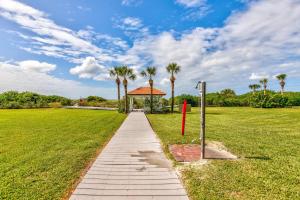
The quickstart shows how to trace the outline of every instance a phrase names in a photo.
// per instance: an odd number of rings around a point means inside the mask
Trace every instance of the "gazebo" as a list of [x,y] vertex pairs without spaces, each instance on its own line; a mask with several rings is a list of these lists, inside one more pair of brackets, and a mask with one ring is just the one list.
[[[142,99],[144,102],[144,110],[150,109],[146,107],[146,101],[150,101],[151,92],[151,88],[149,87],[140,87],[131,91],[127,94],[129,98],[129,109],[131,112],[134,108],[134,99]],[[154,100],[159,101],[160,101],[161,97],[165,96],[167,94],[162,91],[158,89],[154,88],[152,93],[153,97]]]

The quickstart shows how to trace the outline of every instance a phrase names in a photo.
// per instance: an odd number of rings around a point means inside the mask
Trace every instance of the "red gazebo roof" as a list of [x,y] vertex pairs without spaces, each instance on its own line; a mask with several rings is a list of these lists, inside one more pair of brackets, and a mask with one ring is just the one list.
[[[128,95],[150,95],[151,93],[151,88],[149,87],[140,87],[138,88],[137,88],[129,92],[128,91]],[[154,88],[153,89],[153,95],[158,95],[163,96],[167,94],[162,91]]]

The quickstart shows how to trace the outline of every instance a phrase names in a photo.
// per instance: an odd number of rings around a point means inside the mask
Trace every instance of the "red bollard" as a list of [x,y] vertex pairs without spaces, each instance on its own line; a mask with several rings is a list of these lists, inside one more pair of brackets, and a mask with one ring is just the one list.
[[183,104],[182,111],[182,136],[184,136],[185,128],[186,113],[187,102],[185,99]]

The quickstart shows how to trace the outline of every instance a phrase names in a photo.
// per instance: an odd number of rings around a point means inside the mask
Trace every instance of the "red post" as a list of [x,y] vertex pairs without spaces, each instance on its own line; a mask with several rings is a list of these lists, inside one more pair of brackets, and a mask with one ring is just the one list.
[[183,104],[182,111],[182,136],[184,136],[185,128],[186,113],[187,102],[185,99]]

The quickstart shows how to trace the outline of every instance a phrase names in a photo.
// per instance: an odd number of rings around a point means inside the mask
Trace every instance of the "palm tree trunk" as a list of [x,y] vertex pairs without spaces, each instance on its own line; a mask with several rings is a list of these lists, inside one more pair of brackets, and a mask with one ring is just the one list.
[[127,85],[128,84],[124,85],[125,97],[125,109],[124,107],[125,110],[126,115],[128,112],[128,104],[127,99],[128,101],[127,96]]
[[266,95],[266,84],[264,87],[264,95]]
[[174,108],[174,81],[171,82],[172,98],[171,107],[171,111],[173,114]]
[[118,106],[120,110],[120,83],[117,83],[117,91],[118,95],[117,93],[118,97]]
[[150,88],[150,112],[152,115],[153,111],[153,81],[151,80],[149,80]]
[[285,83],[282,81],[280,82],[281,90],[281,95],[285,94],[284,93],[284,87]]

